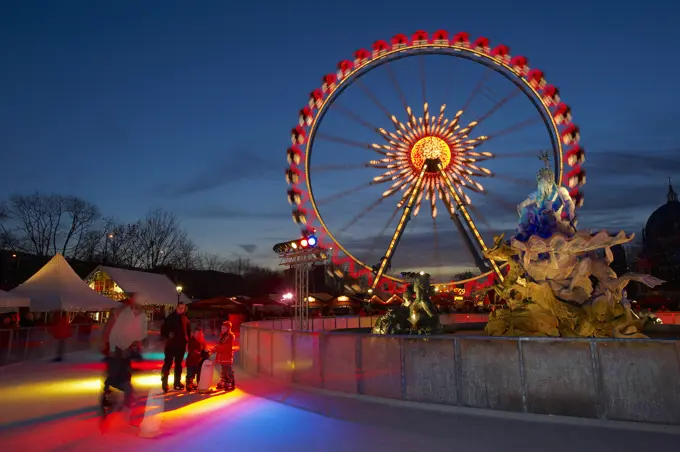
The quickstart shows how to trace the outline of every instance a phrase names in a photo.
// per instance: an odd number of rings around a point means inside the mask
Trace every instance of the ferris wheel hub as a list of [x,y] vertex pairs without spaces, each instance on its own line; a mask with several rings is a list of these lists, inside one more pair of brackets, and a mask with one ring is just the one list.
[[416,168],[421,168],[427,160],[439,160],[444,168],[448,167],[451,160],[451,150],[447,142],[436,136],[426,136],[417,141],[412,148],[410,152],[410,157],[412,165]]

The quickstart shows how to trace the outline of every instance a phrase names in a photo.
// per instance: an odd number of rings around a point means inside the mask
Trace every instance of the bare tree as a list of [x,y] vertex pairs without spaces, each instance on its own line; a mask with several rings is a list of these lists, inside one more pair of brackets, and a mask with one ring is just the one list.
[[60,252],[65,255],[70,254],[79,246],[72,241],[79,241],[93,228],[99,216],[99,210],[95,205],[78,197],[55,195],[48,195],[37,192],[30,195],[15,195],[10,197],[4,208],[4,215],[6,219],[3,225],[4,236],[12,238],[16,248],[42,256],[52,255]]
[[210,271],[223,271],[223,267],[225,264],[225,260],[220,255],[212,253],[200,253],[198,256],[198,265],[201,270]]
[[74,259],[92,262],[97,262],[101,256],[103,231],[94,229],[96,230],[90,230],[79,234],[79,238],[75,246],[72,248],[71,255]]
[[282,272],[250,264],[250,267],[244,275],[247,283],[249,293],[256,296],[261,295],[265,295],[276,292],[280,287],[283,282],[283,276]]
[[[68,221],[66,225],[66,229],[61,238],[61,251],[62,255],[66,255],[69,250],[69,244],[73,238],[77,240],[72,249],[79,249],[80,241],[88,234],[92,237],[92,229],[101,215],[97,206],[78,197],[70,196],[61,199],[60,203],[63,214],[67,215]],[[55,254],[57,249],[57,238],[60,231],[54,234],[53,243]]]
[[6,202],[0,202],[0,249],[9,249],[16,250],[16,238],[12,232],[11,227],[9,224],[10,217]]
[[227,273],[231,273],[243,276],[250,272],[255,268],[250,259],[240,257],[234,260],[225,261],[221,269],[220,270]]
[[197,253],[197,248],[194,242],[187,237],[185,235],[180,241],[177,246],[173,257],[172,264],[173,267],[180,270],[191,270],[197,268],[199,257]]
[[142,266],[146,268],[155,268],[159,266],[167,265],[171,262],[179,244],[186,239],[186,232],[181,229],[179,221],[174,214],[159,208],[150,211],[145,218],[141,221],[138,233],[141,254],[140,258]]
[[40,256],[46,256],[51,254],[53,244],[58,231],[62,213],[61,200],[58,196],[35,193],[30,195],[15,195],[10,198],[8,204],[8,213],[14,226],[14,231],[19,239],[17,246],[24,251],[30,252]]
[[107,218],[105,222],[104,231],[101,237],[102,243],[102,261],[108,265],[118,265],[132,267],[136,267],[140,266],[145,255],[145,249],[143,248],[140,236],[141,226],[141,222],[131,223],[123,223],[111,218]]

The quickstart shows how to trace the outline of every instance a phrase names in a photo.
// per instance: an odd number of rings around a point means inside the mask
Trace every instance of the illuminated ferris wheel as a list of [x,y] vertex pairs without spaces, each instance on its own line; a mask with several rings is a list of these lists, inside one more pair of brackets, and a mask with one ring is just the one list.
[[[571,109],[561,101],[558,89],[546,83],[542,70],[529,68],[527,57],[511,55],[506,45],[491,46],[488,38],[481,37],[471,42],[468,33],[450,34],[442,29],[431,35],[419,30],[411,38],[403,34],[395,35],[390,41],[376,41],[369,50],[359,49],[352,60],[343,60],[337,66],[337,71],[323,77],[321,87],[311,92],[308,104],[299,112],[299,124],[291,131],[292,146],[287,151],[289,166],[286,171],[288,201],[293,205],[292,220],[301,225],[303,236],[315,234],[322,245],[331,248],[335,264],[347,264],[354,277],[367,276],[371,288],[399,291],[406,280],[391,272],[392,260],[409,221],[426,211],[432,219],[433,234],[436,234],[436,218],[443,213],[451,219],[479,271],[478,275],[462,281],[445,281],[458,285],[471,284],[484,285],[503,278],[503,268],[483,258],[487,246],[476,224],[480,216],[470,195],[487,195],[486,180],[501,177],[501,171],[491,171],[486,164],[498,157],[499,152],[492,152],[489,142],[538,122],[549,146],[556,184],[568,186],[577,208],[583,204],[583,196],[579,189],[585,182],[585,173],[581,166],[585,159],[584,151],[579,145],[580,131],[572,122]],[[325,221],[315,189],[325,178],[323,174],[317,174],[313,162],[319,140],[365,149],[367,157],[362,166],[374,172],[370,179],[359,181],[363,184],[326,198],[354,197],[367,186],[382,187],[375,199],[348,222],[349,227],[380,204],[391,203],[394,209],[384,229],[390,238],[382,256],[375,262],[364,262],[339,240],[339,233]],[[445,55],[483,66],[484,74],[462,104],[453,109],[445,104],[429,102],[423,58],[432,55]],[[391,67],[397,60],[420,59],[422,107],[411,108]],[[528,120],[509,119],[508,125],[485,134],[476,131],[510,100],[520,94],[531,102],[533,116]],[[323,132],[324,118],[331,109],[338,111],[349,120],[366,127],[374,133],[372,142],[357,142],[350,136],[332,136]],[[475,97],[484,93],[485,81],[490,73],[496,73],[513,84],[513,91],[505,97],[493,99],[493,105],[481,114],[469,115],[468,110]],[[355,112],[336,104],[345,90],[354,83],[379,110],[384,122],[375,125]],[[382,65],[388,72],[392,92],[404,109],[401,113],[390,111],[361,79]]]

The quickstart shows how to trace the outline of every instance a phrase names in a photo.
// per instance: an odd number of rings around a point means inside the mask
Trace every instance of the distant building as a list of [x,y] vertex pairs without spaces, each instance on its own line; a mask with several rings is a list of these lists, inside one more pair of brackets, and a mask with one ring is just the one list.
[[649,262],[652,275],[670,282],[677,282],[680,278],[680,201],[669,180],[667,202],[655,210],[649,218],[643,231],[643,255]]
[[[642,232],[642,249],[633,270],[642,273],[648,273],[667,282],[657,289],[649,290],[636,283],[636,288],[640,288],[640,293],[646,293],[651,296],[666,298],[672,300],[671,305],[677,304],[680,297],[680,201],[669,179],[667,202],[659,207],[650,215]],[[669,308],[674,306],[665,306]]]

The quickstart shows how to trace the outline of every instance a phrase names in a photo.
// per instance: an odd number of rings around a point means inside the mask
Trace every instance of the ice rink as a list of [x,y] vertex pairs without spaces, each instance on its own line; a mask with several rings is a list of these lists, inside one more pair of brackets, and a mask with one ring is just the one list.
[[[422,451],[445,450],[470,452],[479,451],[551,451],[631,451],[676,452],[680,443],[680,428],[481,411],[468,409],[425,407],[415,404],[376,401],[362,398],[331,395],[322,391],[309,391],[237,372],[239,386],[234,392],[218,395],[207,395],[172,392],[166,395],[161,434],[151,440],[137,437],[138,429],[120,420],[104,435],[98,429],[97,400],[104,368],[99,356],[92,353],[71,354],[65,363],[24,363],[0,369],[0,442],[3,451],[231,451]],[[148,354],[145,362],[137,363],[134,381],[138,392],[143,393],[159,385],[160,354]]]

